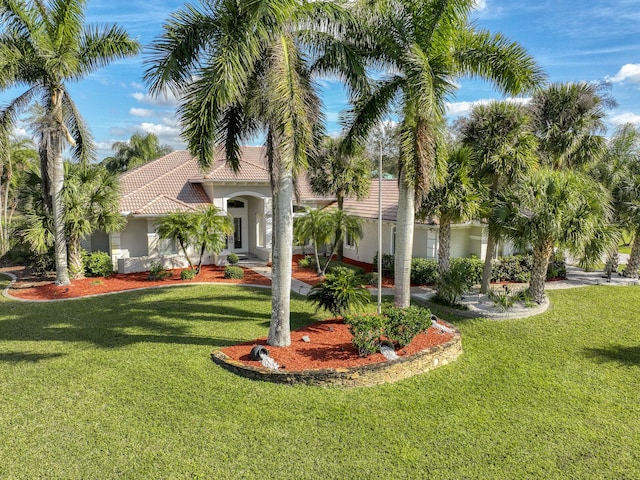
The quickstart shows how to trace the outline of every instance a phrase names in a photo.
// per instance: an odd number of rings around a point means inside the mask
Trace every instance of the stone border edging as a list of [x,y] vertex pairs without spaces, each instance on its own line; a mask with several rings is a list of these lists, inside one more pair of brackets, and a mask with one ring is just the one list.
[[514,311],[494,312],[484,311],[472,305],[467,305],[470,309],[466,310],[458,309],[438,304],[428,301],[432,306],[436,307],[455,315],[466,318],[484,318],[492,320],[517,319],[526,318],[546,312],[551,305],[549,299],[545,295],[545,299],[543,303],[534,307],[521,309]]
[[460,331],[448,323],[441,320],[439,321],[454,331],[453,338],[446,342],[423,350],[412,355],[389,361],[349,368],[307,370],[303,371],[270,370],[265,367],[255,367],[230,358],[219,350],[211,353],[212,362],[236,374],[250,379],[290,385],[301,384],[313,386],[334,387],[355,387],[380,385],[386,383],[391,383],[420,374],[455,361],[462,352],[461,336]]
[[11,273],[7,272],[2,272],[0,275],[6,275],[10,280],[9,284],[3,289],[2,294],[5,297],[9,299],[15,299],[15,297],[13,297],[9,294],[9,290],[12,286],[17,280],[17,276]]

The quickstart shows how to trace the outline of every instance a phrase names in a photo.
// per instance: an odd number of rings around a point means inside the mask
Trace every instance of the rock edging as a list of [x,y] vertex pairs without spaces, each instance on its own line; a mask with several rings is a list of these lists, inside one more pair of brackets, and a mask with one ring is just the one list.
[[453,337],[445,343],[427,348],[415,354],[389,361],[349,368],[321,369],[299,371],[271,370],[264,367],[255,367],[233,359],[220,351],[211,352],[211,357],[214,363],[234,373],[251,379],[283,384],[300,384],[329,387],[355,387],[380,385],[386,383],[391,383],[420,374],[455,361],[462,352],[461,335],[459,330],[446,322],[439,321],[453,330]]

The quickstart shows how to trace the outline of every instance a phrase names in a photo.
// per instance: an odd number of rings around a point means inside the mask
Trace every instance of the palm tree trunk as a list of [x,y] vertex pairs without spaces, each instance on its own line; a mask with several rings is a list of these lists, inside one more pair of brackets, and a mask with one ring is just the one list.
[[[337,254],[337,259],[339,262],[343,262],[344,258],[344,239],[338,243]],[[338,192],[337,197],[337,206],[339,210],[344,210],[344,195]],[[336,238],[342,238],[342,230],[339,224],[335,232]]]
[[80,239],[70,238],[68,244],[68,253],[69,271],[72,279],[84,278],[84,268],[83,264]]
[[438,272],[439,276],[442,276],[448,272],[450,268],[450,253],[451,231],[451,222],[445,217],[440,217],[438,248]]
[[553,252],[553,242],[550,240],[546,240],[541,244],[534,247],[533,251],[532,268],[529,288],[532,299],[539,304],[544,301],[544,293],[547,271],[550,257]]
[[413,186],[407,186],[405,179],[405,173],[402,172],[399,182],[400,186],[397,218],[396,223],[395,258],[394,283],[394,303],[396,307],[404,308],[410,306],[410,282],[412,251],[413,244],[414,214],[415,203],[414,194],[415,190]]
[[272,204],[273,214],[272,267],[272,312],[267,344],[275,346],[287,346],[291,344],[290,333],[290,303],[293,226],[292,201],[293,197],[293,181],[291,172],[287,171],[278,166],[274,166],[272,171],[273,179],[273,200]]
[[488,235],[486,252],[485,257],[485,262],[483,267],[483,271],[481,287],[481,293],[487,293],[490,284],[492,273],[492,264],[493,258],[495,254],[496,248],[497,243],[494,235],[490,231]]
[[638,228],[635,233],[631,251],[627,265],[624,271],[624,276],[632,278],[638,278],[639,274],[640,262],[640,228]]

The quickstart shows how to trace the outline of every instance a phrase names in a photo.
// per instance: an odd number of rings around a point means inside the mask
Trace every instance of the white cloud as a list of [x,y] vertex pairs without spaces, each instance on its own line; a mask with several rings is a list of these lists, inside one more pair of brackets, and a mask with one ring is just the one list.
[[612,117],[610,120],[613,125],[618,126],[630,123],[640,126],[640,115],[635,114],[631,113],[624,113]]
[[[137,125],[132,129],[135,131],[141,131],[144,133],[152,133],[157,136],[161,144],[167,144],[176,149],[185,149],[185,144],[180,136],[181,130],[177,122],[168,121],[162,123],[158,123],[144,122]],[[170,119],[162,119],[166,121]]]
[[156,96],[152,96],[147,93],[137,92],[131,95],[134,99],[141,103],[154,106],[176,106],[178,102],[177,98],[169,91],[163,94]]
[[609,76],[605,77],[606,80],[613,83],[619,83],[624,81],[629,80],[634,83],[640,83],[640,64],[626,64],[621,67],[618,73],[614,76]]
[[478,11],[483,11],[487,9],[487,0],[476,0],[475,3],[475,9]]
[[155,115],[155,113],[153,110],[140,108],[132,108],[129,110],[129,114],[133,116],[140,117],[150,117]]
[[[474,106],[487,104],[497,99],[481,99],[471,102],[466,101],[460,102],[446,103],[446,111],[447,115],[455,117],[462,116],[466,116],[470,114]],[[532,99],[528,98],[518,98],[511,97],[503,100],[519,104],[526,104]]]

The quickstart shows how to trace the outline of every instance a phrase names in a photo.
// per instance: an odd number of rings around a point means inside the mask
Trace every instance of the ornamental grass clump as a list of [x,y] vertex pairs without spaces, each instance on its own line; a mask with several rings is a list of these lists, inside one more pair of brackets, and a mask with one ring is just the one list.
[[337,267],[332,272],[326,276],[324,281],[312,287],[307,297],[313,304],[316,304],[317,310],[323,308],[335,316],[343,316],[353,310],[361,310],[371,299],[371,295],[369,291],[362,286],[362,278],[349,268]]

